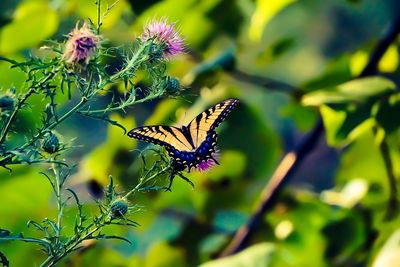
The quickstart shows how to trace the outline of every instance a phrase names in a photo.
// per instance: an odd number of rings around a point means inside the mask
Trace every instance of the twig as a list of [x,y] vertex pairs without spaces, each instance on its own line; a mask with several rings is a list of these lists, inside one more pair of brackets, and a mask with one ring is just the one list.
[[7,134],[12,123],[20,109],[31,95],[37,91],[39,89],[46,83],[54,77],[56,73],[55,72],[51,72],[39,82],[31,87],[29,89],[18,101],[17,105],[14,109],[14,110],[3,129],[2,129],[0,137],[0,144],[4,142],[6,138]]
[[[247,223],[240,227],[229,244],[219,256],[222,257],[230,255],[242,250],[247,244],[252,234],[256,229],[265,212],[271,205],[283,187],[290,179],[295,170],[299,167],[304,160],[312,151],[318,142],[323,133],[323,124],[320,118],[311,133],[304,138],[295,149],[286,154],[276,169],[273,175],[264,188],[261,194],[255,211],[250,218]],[[371,75],[375,73],[379,62],[391,43],[395,40],[400,32],[400,15],[391,25],[389,29],[383,37],[378,43],[375,49],[371,55],[368,63],[359,76],[359,78]],[[391,172],[391,162],[389,158],[384,158],[391,184],[393,180]],[[383,150],[388,149],[387,144],[383,141]],[[387,153],[383,153],[386,157]]]
[[236,69],[229,72],[234,78],[240,81],[246,82],[268,88],[268,89],[272,91],[276,91],[286,93],[291,93],[300,92],[300,89],[285,82],[270,78],[255,75],[246,73],[241,70],[236,70]]
[[[394,172],[392,158],[391,160],[389,145],[384,137],[379,144],[379,149],[384,162],[389,184],[389,198],[386,212],[385,216],[385,220],[391,220],[395,216],[399,206],[397,194],[398,193],[397,186],[397,181],[396,176]],[[375,136],[379,132],[377,127],[372,128]]]

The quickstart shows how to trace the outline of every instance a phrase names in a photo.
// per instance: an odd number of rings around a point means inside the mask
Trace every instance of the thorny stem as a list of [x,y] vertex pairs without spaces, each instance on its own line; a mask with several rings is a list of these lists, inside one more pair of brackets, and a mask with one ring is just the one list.
[[[27,142],[25,144],[18,148],[19,151],[22,151],[28,147],[33,144],[39,139],[47,132],[48,132],[54,128],[66,119],[72,115],[88,101],[87,97],[82,97],[79,103],[77,104],[56,121],[55,121],[51,124],[45,128],[41,130],[33,137]],[[14,155],[12,154],[8,154],[7,156],[0,160],[0,166],[3,166],[9,164],[14,164],[11,162],[6,162],[10,159],[14,157]]]
[[[142,54],[148,47],[148,45],[146,44],[142,44],[131,59],[129,60],[124,68],[116,73],[110,77],[108,81],[105,81],[105,83],[110,83],[114,82],[123,76],[125,73],[132,72],[132,70],[136,70],[143,62],[147,60],[147,57],[143,57],[143,58],[139,60],[139,58]],[[105,84],[101,86],[99,87],[102,88],[106,85]]]
[[[91,223],[84,228],[80,233],[75,235],[69,239],[69,241],[65,243],[65,249],[57,254],[48,256],[44,262],[39,266],[44,267],[49,267],[54,266],[62,259],[72,252],[85,240],[94,239],[93,235],[100,230],[105,226],[112,223],[112,219],[107,213],[102,213],[96,221]],[[148,177],[145,177],[153,170],[152,168],[147,172],[145,176],[141,178],[136,186],[123,197],[125,198],[129,197],[132,194],[136,192],[145,184],[163,173],[168,172],[172,167],[168,166],[153,174]],[[62,183],[60,179],[60,174],[57,169],[53,169],[55,175],[56,183],[56,192],[55,193],[57,197],[58,201],[59,216],[57,222],[59,229],[61,229],[61,223],[62,215],[60,218],[60,214],[62,214],[63,205],[61,197],[61,193]]]
[[35,92],[36,88],[30,88],[26,94],[19,100],[17,105],[13,111],[5,126],[2,130],[0,140],[0,144],[3,143],[6,137],[12,122],[14,119],[20,108],[31,95]]
[[[128,62],[124,68],[113,75],[107,80],[99,84],[95,90],[94,88],[90,95],[83,95],[79,103],[61,117],[45,128],[40,130],[37,134],[33,136],[30,140],[16,150],[22,151],[33,144],[47,132],[51,130],[73,114],[77,112],[84,114],[92,114],[96,113],[121,110],[127,106],[123,105],[107,109],[91,111],[79,111],[80,108],[108,84],[114,82],[122,77],[127,73],[132,72],[138,68],[147,58],[146,56],[141,57],[144,51],[148,48],[148,44],[142,44],[140,47]],[[56,74],[56,70],[47,76],[40,82],[29,90],[20,100],[17,107],[12,114],[6,125],[3,129],[0,138],[0,145],[4,140],[12,122],[23,103],[39,88]],[[0,160],[0,166],[5,166],[10,164],[14,164],[14,162],[7,162],[15,156],[13,154],[9,154]],[[142,99],[129,104],[131,105],[144,102],[152,99],[158,97],[158,94],[153,96]]]
[[[61,193],[62,187],[61,179],[59,171],[57,165],[53,165],[52,169],[53,169],[55,181],[55,193],[57,200],[57,208],[58,212],[57,221],[57,225],[58,231],[61,229],[61,222],[63,214],[63,205]],[[59,237],[60,233],[61,232],[58,232],[58,237]]]
[[29,97],[39,88],[45,83],[55,76],[56,72],[57,71],[49,73],[50,74],[45,77],[36,85],[31,87],[18,101],[17,105],[14,109],[11,115],[6,124],[2,130],[0,137],[0,143],[1,145],[4,141],[6,137],[10,127],[12,123],[20,109]]
[[[385,216],[385,220],[389,220],[393,219],[397,212],[399,207],[398,196],[397,197],[398,192],[397,187],[397,179],[394,171],[393,164],[390,154],[389,145],[384,137],[379,144],[379,149],[384,163],[389,185],[389,198],[386,212]],[[378,127],[374,127],[373,130],[375,136],[377,135],[379,130]]]
[[170,166],[163,168],[162,170],[154,174],[148,178],[146,179],[143,178],[139,180],[139,183],[131,190],[126,194],[125,193],[124,198],[126,198],[130,196],[130,195],[134,193],[138,190],[139,190],[141,186],[149,181],[166,172],[172,169],[171,168]]
[[119,105],[119,106],[104,108],[106,109],[90,110],[80,110],[78,113],[85,115],[97,114],[101,113],[105,113],[115,111],[119,111],[132,106],[155,99],[159,97],[159,96],[160,95],[154,94],[135,101],[130,103],[126,103],[124,102]]
[[100,34],[101,22],[101,0],[97,0],[96,4],[97,6],[97,34]]
[[[87,233],[76,240],[75,241],[71,240],[69,241],[73,241],[68,245],[68,247],[61,255],[51,256],[47,257],[45,261],[39,266],[42,267],[49,267],[53,266],[70,253],[74,251],[79,244],[85,240],[86,240],[98,231],[103,227],[111,223],[111,219],[98,224],[91,230],[87,232]],[[86,227],[87,231],[88,230],[94,225],[93,223]]]

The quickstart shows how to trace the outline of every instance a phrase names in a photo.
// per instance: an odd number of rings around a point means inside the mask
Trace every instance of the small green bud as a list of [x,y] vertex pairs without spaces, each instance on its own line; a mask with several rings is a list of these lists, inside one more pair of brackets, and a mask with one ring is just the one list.
[[14,103],[15,101],[13,97],[9,95],[4,95],[0,96],[0,111],[8,111],[13,109],[14,107]]
[[179,91],[181,87],[179,80],[173,77],[169,77],[168,82],[167,92],[170,93],[175,93]]
[[124,216],[128,211],[128,204],[125,198],[118,198],[112,202],[111,205],[111,214],[112,218],[119,218]]
[[161,83],[162,88],[164,89],[166,93],[170,95],[174,95],[178,94],[178,93],[181,88],[179,80],[174,77],[168,76],[167,76],[165,80]]
[[51,133],[49,134],[51,135],[47,136],[42,145],[43,150],[51,154],[55,153],[56,152],[60,149],[60,143],[58,138],[55,134]]
[[157,44],[151,43],[150,44],[148,50],[149,58],[149,62],[152,63],[156,62],[163,59],[163,50],[162,46]]

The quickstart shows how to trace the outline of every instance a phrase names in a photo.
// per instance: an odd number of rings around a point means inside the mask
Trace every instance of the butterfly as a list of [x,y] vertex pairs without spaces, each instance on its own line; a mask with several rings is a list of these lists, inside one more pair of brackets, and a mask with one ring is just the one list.
[[179,127],[160,125],[138,127],[129,131],[128,136],[132,138],[159,145],[165,148],[172,161],[172,166],[173,170],[170,176],[170,183],[167,190],[170,190],[174,176],[177,174],[187,181],[193,186],[193,183],[179,173],[186,169],[190,172],[192,168],[197,168],[201,170],[207,169],[211,165],[219,163],[215,157],[217,150],[217,134],[215,130],[225,119],[230,112],[239,104],[239,99],[227,99],[213,106],[201,113],[186,125]]

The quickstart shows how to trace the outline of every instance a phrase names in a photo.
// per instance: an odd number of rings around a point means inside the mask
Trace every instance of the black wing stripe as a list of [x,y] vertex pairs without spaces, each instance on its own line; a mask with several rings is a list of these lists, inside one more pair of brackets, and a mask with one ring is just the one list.
[[194,145],[199,146],[207,137],[208,131],[213,131],[222,122],[238,103],[240,101],[237,99],[228,99],[217,104],[211,107],[200,114],[193,120],[189,124],[187,127],[190,135],[195,142]]
[[179,142],[186,147],[188,146],[181,140],[180,140],[172,129],[171,127],[163,126],[163,129],[169,133]]

